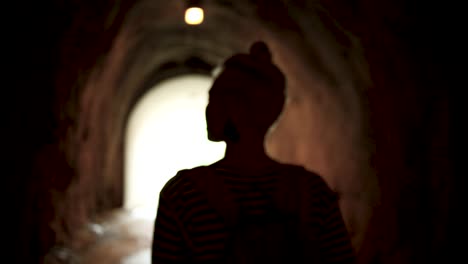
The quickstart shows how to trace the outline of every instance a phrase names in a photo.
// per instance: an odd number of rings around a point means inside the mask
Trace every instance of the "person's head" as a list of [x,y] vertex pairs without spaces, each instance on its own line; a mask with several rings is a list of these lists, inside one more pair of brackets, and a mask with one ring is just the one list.
[[206,110],[206,115],[209,140],[214,141],[237,142],[247,138],[263,139],[268,130],[278,117],[282,111],[285,99],[285,77],[279,69],[271,62],[271,53],[264,42],[256,42],[251,47],[249,54],[236,54],[225,61],[222,71],[215,80],[209,94],[209,103]]

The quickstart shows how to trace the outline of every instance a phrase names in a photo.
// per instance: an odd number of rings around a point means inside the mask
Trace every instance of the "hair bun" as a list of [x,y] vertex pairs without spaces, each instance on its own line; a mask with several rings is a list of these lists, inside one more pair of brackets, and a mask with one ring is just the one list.
[[264,42],[260,41],[253,43],[250,49],[250,55],[255,58],[265,62],[271,62],[271,58],[272,56],[270,51],[268,47]]

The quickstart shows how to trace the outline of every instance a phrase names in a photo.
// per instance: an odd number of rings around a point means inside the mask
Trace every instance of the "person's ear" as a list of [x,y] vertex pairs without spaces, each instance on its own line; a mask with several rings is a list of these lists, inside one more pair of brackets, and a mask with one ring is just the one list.
[[216,142],[225,141],[225,135],[224,135],[226,124],[228,119],[226,111],[220,106],[216,106],[211,103],[209,103],[206,109],[206,118],[207,126],[208,140]]
[[227,140],[231,142],[237,142],[240,140],[240,136],[239,132],[235,126],[231,119],[227,119],[224,127],[223,133],[225,140]]

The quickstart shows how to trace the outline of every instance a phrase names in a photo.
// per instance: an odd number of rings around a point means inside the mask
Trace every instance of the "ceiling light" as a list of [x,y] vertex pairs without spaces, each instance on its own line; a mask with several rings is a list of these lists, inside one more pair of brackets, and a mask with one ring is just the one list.
[[203,23],[204,17],[204,11],[201,6],[201,0],[185,0],[187,8],[185,12],[185,20],[186,24],[191,25],[199,25]]

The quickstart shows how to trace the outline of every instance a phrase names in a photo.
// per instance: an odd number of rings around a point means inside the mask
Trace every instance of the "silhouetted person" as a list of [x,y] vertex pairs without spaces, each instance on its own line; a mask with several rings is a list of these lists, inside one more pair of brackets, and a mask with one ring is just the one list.
[[152,263],[343,263],[354,263],[354,252],[338,206],[337,198],[321,177],[298,166],[281,164],[269,158],[264,149],[264,138],[270,127],[281,113],[285,99],[285,77],[271,61],[271,55],[264,42],[258,42],[251,46],[250,54],[237,54],[227,60],[222,71],[215,81],[209,93],[209,101],[206,111],[208,136],[211,141],[226,141],[225,157],[214,164],[181,171],[166,184],[160,194],[159,206],[155,225],[152,255]]

